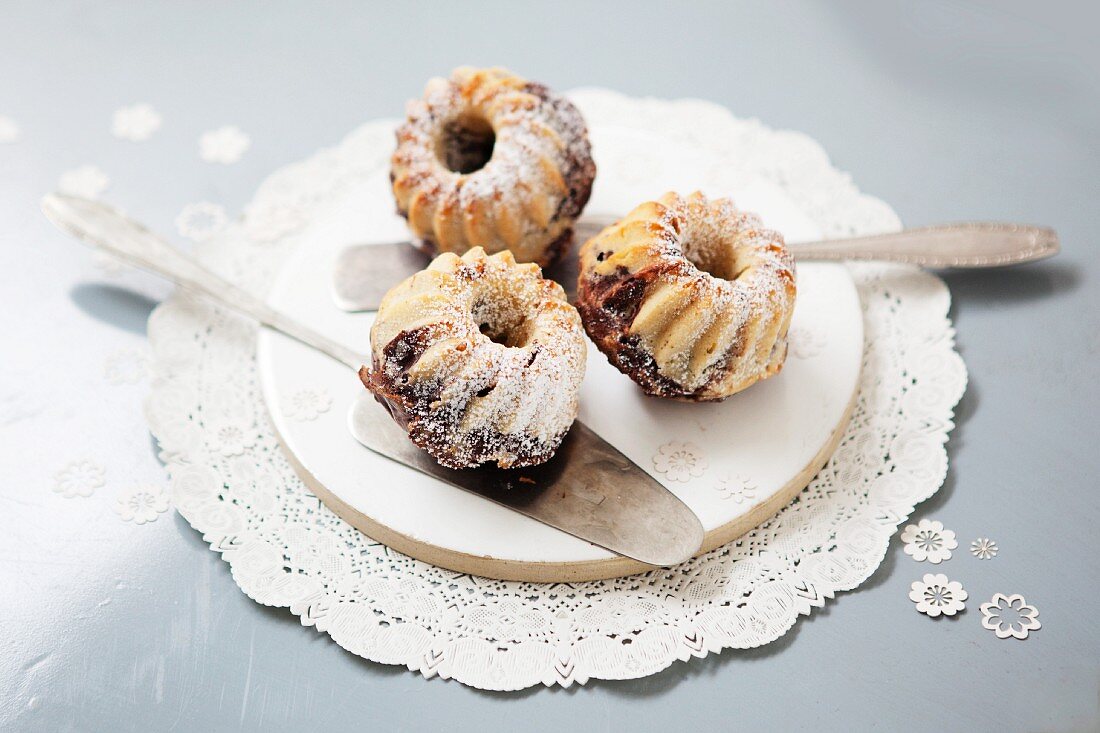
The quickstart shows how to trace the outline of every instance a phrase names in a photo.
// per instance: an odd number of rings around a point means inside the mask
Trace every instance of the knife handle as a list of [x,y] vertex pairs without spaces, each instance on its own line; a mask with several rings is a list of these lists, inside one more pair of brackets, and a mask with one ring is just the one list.
[[362,356],[345,346],[321,334],[271,307],[261,300],[201,265],[198,261],[174,247],[141,225],[105,204],[69,195],[54,193],[43,197],[42,210],[53,223],[82,241],[95,246],[132,265],[159,275],[190,291],[203,295],[237,312],[285,334],[355,369],[363,364]]

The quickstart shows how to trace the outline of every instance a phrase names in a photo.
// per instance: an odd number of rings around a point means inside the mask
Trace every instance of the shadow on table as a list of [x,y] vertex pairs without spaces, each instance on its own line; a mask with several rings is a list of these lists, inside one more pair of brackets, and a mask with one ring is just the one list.
[[113,326],[142,336],[146,334],[148,317],[157,305],[157,301],[133,289],[100,283],[83,283],[75,286],[70,292],[71,301],[85,313],[98,320]]
[[951,290],[953,316],[957,308],[965,308],[970,305],[987,306],[1023,304],[1053,295],[1071,292],[1077,289],[1084,279],[1082,269],[1073,263],[1062,261],[1051,261],[1037,264],[1025,265],[993,270],[956,270],[938,273]]

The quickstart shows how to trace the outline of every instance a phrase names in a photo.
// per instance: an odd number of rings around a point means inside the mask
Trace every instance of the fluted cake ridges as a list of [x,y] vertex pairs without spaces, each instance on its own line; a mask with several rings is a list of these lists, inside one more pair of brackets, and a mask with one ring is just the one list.
[[571,102],[540,84],[526,80],[502,68],[477,69],[461,66],[448,77],[429,80],[423,98],[407,103],[407,119],[397,130],[397,146],[391,161],[391,178],[398,211],[428,251],[462,253],[477,245],[492,253],[509,249],[518,261],[548,265],[571,244],[573,224],[588,201],[595,172],[584,120]]
[[450,253],[439,255],[428,267],[393,288],[383,300],[371,331],[372,367],[359,372],[364,383],[417,444],[446,466],[459,469],[492,462],[503,468],[537,465],[551,458],[577,415],[579,390],[585,369],[586,348],[581,319],[557,283],[543,278],[537,264],[517,264],[509,251],[489,256],[479,247],[460,256]]
[[781,370],[786,355],[788,330],[796,296],[794,260],[779,233],[765,228],[757,215],[739,210],[730,199],[709,200],[698,191],[686,197],[673,192],[641,205],[581,247],[577,305],[588,334],[613,365],[631,377],[649,394],[693,401],[721,400]]

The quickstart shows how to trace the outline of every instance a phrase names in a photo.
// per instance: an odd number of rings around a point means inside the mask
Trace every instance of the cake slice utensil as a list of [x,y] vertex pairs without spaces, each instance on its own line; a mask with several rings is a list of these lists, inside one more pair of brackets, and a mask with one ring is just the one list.
[[[351,408],[348,425],[355,438],[376,453],[623,556],[654,566],[669,566],[688,560],[700,549],[705,532],[697,516],[680,499],[581,422],[576,420],[554,459],[535,468],[506,470],[489,467],[460,471],[444,468],[414,445],[383,409],[364,392]],[[356,371],[364,358],[354,350],[319,333],[216,274],[137,223],[104,203],[54,192],[43,198],[42,207],[47,217],[63,231],[104,250],[127,263],[162,276],[327,355]]]
[[352,435],[368,448],[409,467],[617,553],[656,566],[670,566],[691,558],[701,547],[705,532],[698,518],[682,501],[580,421],[575,422],[552,459],[535,467],[505,470],[489,466],[460,470],[445,468],[417,446],[368,393],[363,391],[349,409],[348,421]]
[[[1060,249],[1057,233],[1049,228],[1031,225],[987,222],[973,222],[930,226],[877,235],[787,244],[796,259],[821,261],[870,260],[913,264],[932,269],[969,269],[998,267],[1038,261],[1056,255]],[[385,293],[394,285],[426,266],[430,258],[405,241],[354,245],[344,249],[337,259],[333,274],[333,297],[339,308],[351,312],[377,310]],[[547,269],[546,275],[562,284],[571,300],[575,298],[576,254],[568,253],[561,261]],[[584,217],[576,223],[575,242],[583,242],[616,220],[612,217],[592,214]]]

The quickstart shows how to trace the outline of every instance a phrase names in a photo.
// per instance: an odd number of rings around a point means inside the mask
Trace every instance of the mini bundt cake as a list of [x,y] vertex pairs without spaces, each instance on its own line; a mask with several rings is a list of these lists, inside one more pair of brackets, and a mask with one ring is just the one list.
[[572,226],[589,199],[595,171],[584,121],[574,104],[538,83],[530,82],[502,68],[480,69],[464,67],[455,70],[450,79],[434,78],[428,84],[423,98],[409,102],[406,121],[397,129],[397,147],[392,157],[391,178],[398,212],[407,219],[411,231],[429,253],[450,252],[461,254],[478,245],[491,253],[510,249],[517,261],[548,265],[568,247],[572,238]]
[[780,234],[763,228],[758,216],[738,210],[730,199],[709,200],[697,192],[685,198],[673,193],[643,204],[581,247],[577,305],[589,336],[614,365],[652,395],[695,401],[719,401],[781,370],[787,351],[787,334],[796,296],[794,261]]
[[550,459],[577,416],[578,394],[585,368],[586,349],[581,319],[557,283],[543,278],[537,264],[517,264],[509,251],[487,256],[482,248],[473,248],[461,257],[451,253],[440,254],[428,267],[391,289],[383,300],[371,331],[372,369],[362,368],[359,377],[415,442],[445,467],[468,468],[492,461],[502,468],[532,466]]

